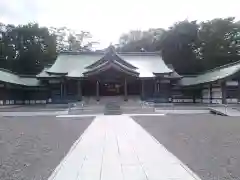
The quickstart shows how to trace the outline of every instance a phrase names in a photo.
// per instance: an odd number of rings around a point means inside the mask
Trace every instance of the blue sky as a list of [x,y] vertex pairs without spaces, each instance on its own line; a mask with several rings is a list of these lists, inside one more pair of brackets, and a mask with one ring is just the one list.
[[200,21],[217,17],[222,17],[235,16],[239,21],[240,17],[239,9],[240,5],[240,0],[202,0],[200,1],[188,0],[111,0],[0,0],[0,22],[17,24],[31,22],[37,22],[43,26],[54,26],[58,27],[65,26],[77,30],[86,30],[91,32],[96,40],[100,41],[100,47],[108,46],[111,43],[116,43],[120,35],[123,33],[133,29],[145,30],[151,28],[166,28],[173,24],[174,22],[186,19]]

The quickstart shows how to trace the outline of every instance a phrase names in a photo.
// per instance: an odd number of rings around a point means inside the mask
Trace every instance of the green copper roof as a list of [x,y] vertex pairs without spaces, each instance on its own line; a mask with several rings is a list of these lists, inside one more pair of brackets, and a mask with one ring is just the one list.
[[8,83],[20,85],[27,86],[37,86],[39,85],[39,81],[34,77],[22,77],[13,73],[13,72],[3,69],[0,69],[0,81]]
[[43,78],[53,78],[60,77],[60,75],[50,74],[47,72],[49,68],[45,68],[35,77],[40,78],[38,77]]
[[233,63],[222,66],[211,70],[196,76],[192,77],[185,77],[181,79],[180,84],[184,86],[190,86],[194,85],[207,83],[216,81],[222,79],[226,78],[240,71],[240,61]]
[[118,55],[116,53],[112,54],[108,54],[106,53],[101,59],[95,62],[89,66],[85,67],[87,69],[91,69],[100,65],[104,63],[109,61],[109,59],[116,61],[123,65],[132,69],[137,69],[137,68],[128,62],[126,61]]
[[[100,60],[104,58],[104,54],[102,53],[62,53],[64,54],[60,54],[54,64],[47,70],[46,71],[53,74],[60,74],[58,73],[66,74],[66,76],[71,77],[83,77],[84,73],[88,71],[87,66],[88,68],[90,67],[94,64]],[[145,52],[141,53],[117,53],[118,56],[127,63],[128,63],[132,65],[132,67],[136,67],[136,71],[139,75],[139,77],[153,77],[155,72],[156,73],[168,73],[173,72],[164,62],[160,55],[159,55],[155,53],[148,53]],[[42,77],[40,73],[37,77]],[[44,78],[46,74],[42,74]],[[117,61],[120,62],[122,61]]]
[[22,85],[27,86],[40,86],[41,85],[39,80],[34,77],[20,77],[20,78],[23,83]]
[[120,63],[119,61],[113,60],[111,61],[106,61],[90,69],[86,72],[85,71],[84,76],[89,76],[89,75],[101,73],[103,71],[107,71],[105,70],[113,68],[128,74],[135,76],[139,76],[139,73],[134,70],[136,69],[133,69],[125,65]]
[[83,72],[85,71],[85,67],[90,65],[100,59],[103,55],[97,54],[60,54],[53,65],[47,71],[47,72],[52,73],[68,73],[68,76],[75,77],[81,77]]
[[123,54],[119,54],[120,57],[134,66],[137,67],[141,76],[141,72],[146,72],[146,71],[154,73],[169,73],[173,71],[167,66],[162,58],[159,54],[153,53],[125,53]]

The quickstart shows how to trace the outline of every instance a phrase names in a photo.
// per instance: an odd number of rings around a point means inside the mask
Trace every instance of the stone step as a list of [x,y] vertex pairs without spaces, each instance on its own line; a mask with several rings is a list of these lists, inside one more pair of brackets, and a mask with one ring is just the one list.
[[122,112],[121,108],[119,104],[115,102],[110,102],[112,103],[107,103],[105,106],[104,114],[107,115],[118,115],[122,114]]

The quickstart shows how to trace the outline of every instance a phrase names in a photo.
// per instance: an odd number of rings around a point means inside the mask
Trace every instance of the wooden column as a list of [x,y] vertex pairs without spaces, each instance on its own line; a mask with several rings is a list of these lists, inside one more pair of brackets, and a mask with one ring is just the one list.
[[221,83],[222,97],[222,104],[226,104],[226,83],[224,82]]
[[212,93],[212,84],[209,85],[210,97],[210,103],[212,103],[212,98],[213,100]]
[[124,82],[124,101],[127,101],[128,99],[127,85],[127,81],[125,77]]
[[63,81],[61,79],[60,86],[60,97],[62,100],[63,96]]
[[81,84],[81,80],[78,80],[77,84],[78,92],[78,101],[81,101],[82,99],[82,95]]
[[157,80],[155,78],[154,83],[154,93],[156,96],[157,92]]
[[96,84],[96,100],[99,101],[100,100],[99,95],[99,81],[97,79]]
[[238,102],[240,102],[240,78],[238,81]]
[[[169,91],[168,89],[168,102],[173,102],[173,84],[171,83],[173,83],[171,79],[168,86]],[[161,86],[160,87],[161,89]]]
[[144,87],[145,83],[144,84],[144,79],[142,79],[141,82],[141,95],[143,100],[145,97],[145,91]]
[[64,91],[63,95],[63,99],[66,100],[67,98],[67,85],[65,79],[63,82],[63,93]]
[[193,97],[193,103],[196,103],[196,98],[195,91],[193,89],[193,94],[192,99]]

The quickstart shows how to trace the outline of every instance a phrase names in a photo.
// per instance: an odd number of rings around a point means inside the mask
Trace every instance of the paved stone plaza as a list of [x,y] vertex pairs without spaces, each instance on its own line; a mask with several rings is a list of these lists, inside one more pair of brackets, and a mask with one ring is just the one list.
[[0,180],[43,180],[48,179],[52,172],[69,150],[72,145],[84,131],[92,121],[92,118],[78,118],[77,120],[71,119],[71,122],[63,119],[57,119],[54,117],[34,117],[0,117]]
[[134,117],[135,121],[138,123],[153,136],[171,152],[176,156],[193,171],[203,180],[240,180],[240,174],[239,170],[240,164],[240,121],[239,117],[229,117],[207,114],[205,115],[179,115],[156,117]]
[[[11,179],[38,180],[46,179],[50,180],[77,179],[85,179],[98,180],[117,179],[130,180],[139,179],[143,180],[162,179],[195,179],[210,180],[217,179],[222,180],[231,179],[238,180],[240,176],[238,169],[240,160],[239,152],[240,122],[237,117],[227,117],[211,114],[204,112],[206,109],[190,107],[190,113],[182,113],[189,110],[182,107],[176,108],[174,113],[141,113],[135,114],[136,110],[128,114],[116,115],[104,115],[102,111],[94,114],[86,113],[77,113],[73,111],[68,112],[68,106],[60,107],[29,107],[23,106],[9,109],[5,111],[1,109],[0,116],[0,157],[1,161],[0,170],[0,179],[7,180]],[[177,114],[179,109],[182,112]]]
[[97,116],[93,122],[83,135],[74,145],[66,157],[61,163],[49,179],[50,180],[63,180],[67,179],[78,180],[113,180],[111,179],[120,180],[149,180],[168,179],[191,180],[198,179],[196,175],[192,172],[173,155],[137,124],[129,116],[123,115],[118,116]]

